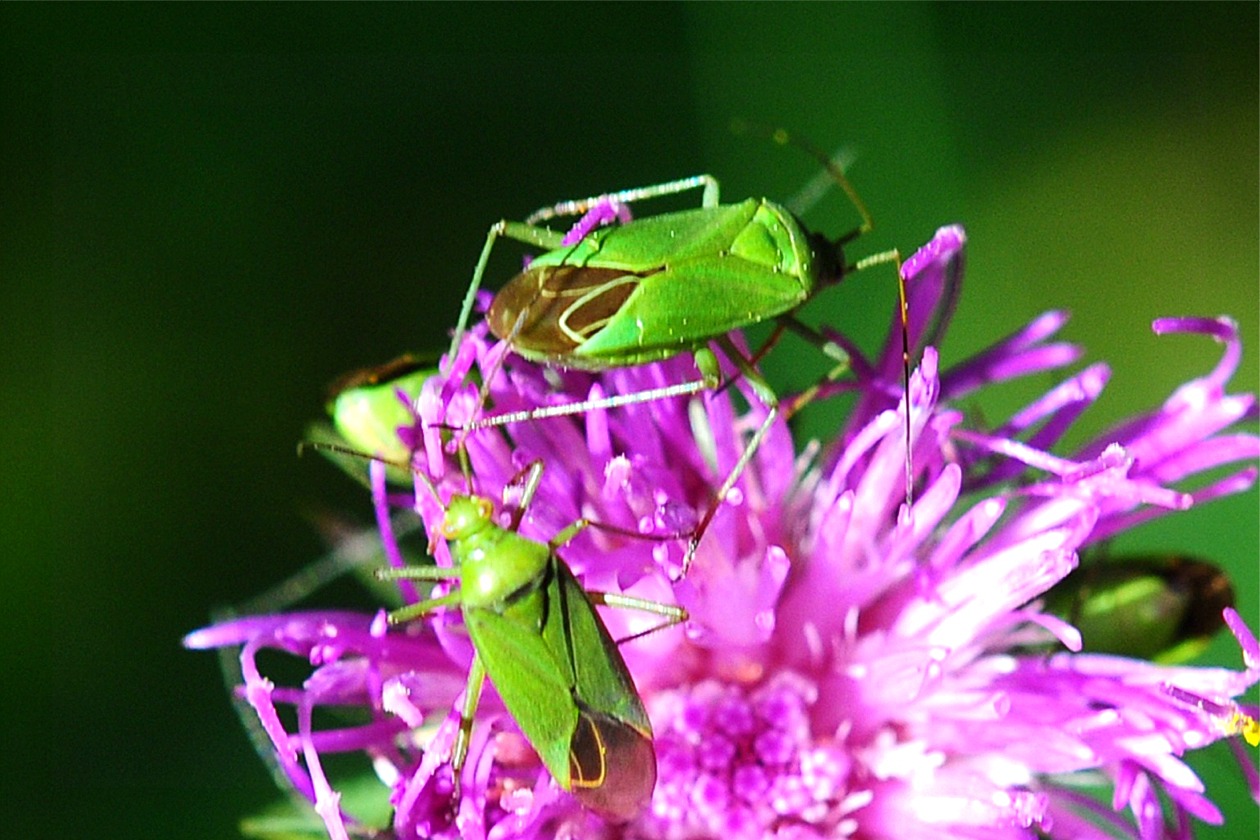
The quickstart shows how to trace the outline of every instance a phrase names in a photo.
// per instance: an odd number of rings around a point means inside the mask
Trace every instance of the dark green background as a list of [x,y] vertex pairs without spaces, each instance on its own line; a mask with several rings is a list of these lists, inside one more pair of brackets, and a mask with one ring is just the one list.
[[[1204,340],[1152,337],[1148,322],[1161,314],[1234,314],[1249,345],[1236,390],[1257,389],[1257,6],[738,5],[33,7],[0,6],[0,386],[3,397],[0,544],[4,565],[5,828],[11,836],[234,837],[237,818],[273,798],[271,783],[233,719],[211,655],[182,652],[177,641],[216,605],[243,600],[315,557],[322,545],[300,512],[320,504],[366,516],[366,498],[317,459],[296,460],[293,446],[334,374],[411,349],[440,347],[489,222],[559,199],[712,171],[730,196],[788,196],[815,172],[810,160],[727,132],[732,115],[785,125],[830,148],[847,143],[858,155],[850,173],[875,215],[878,228],[854,252],[917,248],[939,224],[961,220],[970,230],[968,290],[944,354],[948,364],[1052,306],[1074,310],[1067,335],[1114,365],[1113,385],[1083,423],[1094,432],[1214,365],[1219,350]],[[1131,534],[1119,548],[1198,551],[1232,568],[1251,625],[1257,624],[1257,497],[1254,492]],[[846,326],[888,317],[892,287],[876,270],[819,300],[813,315]],[[1234,824],[1223,836],[1256,836],[1256,812],[1220,748],[1199,760]],[[810,219],[833,233],[852,225],[852,210],[832,197]],[[1005,388],[982,406],[997,418],[1030,394]],[[772,360],[771,377],[790,378],[794,352]],[[1216,645],[1212,660],[1237,666],[1235,645]]]

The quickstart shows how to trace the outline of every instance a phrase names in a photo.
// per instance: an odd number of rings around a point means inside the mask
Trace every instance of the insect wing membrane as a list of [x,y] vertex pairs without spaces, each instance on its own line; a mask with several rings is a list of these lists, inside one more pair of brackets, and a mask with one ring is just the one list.
[[570,768],[574,796],[585,806],[615,821],[626,821],[638,815],[650,800],[656,780],[656,758],[650,737],[621,721],[615,720],[583,708],[571,743]]
[[1224,627],[1223,609],[1235,607],[1235,593],[1228,575],[1218,567],[1206,561],[1178,556],[1169,559],[1167,577],[1169,584],[1185,592],[1190,605],[1178,631],[1180,638],[1207,640]]

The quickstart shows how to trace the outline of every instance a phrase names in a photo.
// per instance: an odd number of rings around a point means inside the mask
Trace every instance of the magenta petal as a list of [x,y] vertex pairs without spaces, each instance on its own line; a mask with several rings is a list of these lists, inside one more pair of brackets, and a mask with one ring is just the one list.
[[[478,840],[728,838],[776,840],[851,837],[1182,837],[1222,816],[1184,755],[1223,738],[1255,737],[1254,711],[1235,700],[1260,680],[1260,643],[1233,609],[1224,616],[1240,647],[1243,668],[1176,666],[1093,652],[1069,617],[1046,613],[1047,593],[1090,556],[1093,545],[1144,523],[1255,485],[1260,438],[1243,425],[1257,417],[1255,394],[1226,392],[1242,349],[1229,319],[1160,318],[1154,330],[1206,336],[1225,345],[1215,368],[1074,452],[1063,451],[1079,416],[1107,409],[1099,397],[1111,374],[1103,361],[1075,369],[1083,349],[1055,339],[1068,316],[1050,311],[962,363],[942,365],[937,345],[960,294],[966,235],[952,225],[904,262],[913,374],[903,383],[902,324],[895,313],[879,355],[866,357],[855,339],[825,324],[818,330],[854,357],[851,371],[819,392],[850,395],[849,410],[826,440],[796,446],[782,416],[766,428],[763,443],[719,505],[713,495],[769,412],[721,346],[723,390],[665,398],[701,375],[689,354],[603,372],[540,366],[474,324],[415,401],[416,424],[399,430],[420,472],[413,495],[386,492],[382,468],[373,466],[371,499],[389,565],[405,562],[390,523],[402,503],[423,519],[437,566],[454,563],[444,530],[445,500],[470,491],[491,501],[496,524],[547,547],[590,589],[686,608],[686,624],[665,629],[663,614],[595,606],[616,646],[584,634],[554,634],[557,673],[574,675],[576,695],[539,696],[531,720],[599,722],[614,786],[641,725],[591,707],[604,700],[579,674],[604,649],[620,654],[651,719],[657,785],[640,813],[621,823],[606,820],[549,776],[533,746],[565,748],[566,729],[531,747],[495,690],[496,663],[467,732],[467,760],[457,777],[452,762],[473,643],[456,606],[397,627],[384,614],[313,610],[233,619],[193,632],[182,641],[191,649],[241,645],[240,687],[289,782],[315,805],[331,838],[357,831],[341,811],[340,757],[350,753],[375,770],[394,808],[393,836]],[[1006,418],[985,419],[975,407],[991,386],[1033,374],[1046,388]],[[547,578],[526,570],[515,593],[487,598],[486,609],[531,617]],[[626,218],[616,201],[584,202],[569,241]],[[687,576],[679,579],[692,530],[711,513]],[[477,548],[493,559],[508,538],[491,527]],[[1112,786],[1102,801],[1081,794],[1081,778]],[[283,682],[267,670],[286,655],[294,669]],[[1249,755],[1240,780],[1260,789]],[[743,337],[733,333],[730,346],[752,355]],[[409,602],[429,587],[402,585]],[[428,598],[455,590],[446,580]]]

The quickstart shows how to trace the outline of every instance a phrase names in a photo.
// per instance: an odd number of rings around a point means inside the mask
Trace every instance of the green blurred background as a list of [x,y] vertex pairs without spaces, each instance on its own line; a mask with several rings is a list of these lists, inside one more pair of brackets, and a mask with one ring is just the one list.
[[[368,518],[366,497],[318,459],[297,460],[293,447],[334,375],[406,350],[441,347],[488,224],[555,200],[712,171],[729,197],[790,195],[816,171],[804,156],[727,132],[733,115],[786,126],[831,149],[843,144],[857,156],[850,170],[878,225],[853,253],[919,246],[941,223],[964,222],[970,234],[967,292],[943,354],[948,365],[1050,307],[1074,311],[1066,335],[1114,366],[1112,386],[1081,423],[1091,432],[1160,399],[1216,362],[1220,349],[1203,339],[1151,336],[1148,323],[1159,314],[1233,314],[1248,345],[1235,390],[1257,389],[1258,188],[1257,6],[743,5],[28,6],[0,5],[0,326],[4,434],[0,440],[0,554],[4,560],[6,826],[11,836],[233,838],[239,816],[273,799],[273,786],[234,720],[211,655],[180,650],[179,636],[205,621],[210,607],[248,598],[317,556],[323,545],[301,513],[319,505]],[[1129,534],[1117,548],[1194,551],[1229,566],[1244,614],[1257,626],[1257,496],[1255,491]],[[891,309],[892,285],[875,270],[820,299],[812,315],[841,325],[884,321]],[[1258,818],[1225,749],[1197,757],[1232,826],[1212,836],[1255,837]],[[808,220],[835,234],[853,225],[853,211],[833,195]],[[1029,397],[1007,388],[980,405],[996,419]],[[1228,641],[1215,645],[1210,661],[1238,666],[1237,647]],[[794,353],[773,360],[772,377],[790,379]]]

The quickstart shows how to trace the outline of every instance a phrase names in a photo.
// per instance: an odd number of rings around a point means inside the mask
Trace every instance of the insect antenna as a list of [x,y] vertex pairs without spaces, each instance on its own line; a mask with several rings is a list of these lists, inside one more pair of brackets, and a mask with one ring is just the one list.
[[309,450],[330,452],[371,462],[377,462],[388,466],[392,466],[411,473],[426,489],[435,501],[441,506],[445,507],[435,486],[430,478],[411,464],[386,458],[334,443],[322,441],[300,441],[297,446],[297,450],[299,457]]
[[466,446],[463,440],[459,440],[456,449],[456,455],[465,484],[465,491],[467,495],[478,495],[474,481],[474,472],[472,469],[470,457]]
[[[873,229],[873,216],[837,162],[817,146],[781,128],[775,128],[735,119],[732,124],[732,130],[737,133],[755,133],[781,146],[792,146],[813,158],[845,193],[861,218],[861,225],[834,240],[833,244],[842,254],[842,247]],[[860,259],[847,269],[842,267],[840,275],[863,270],[876,265],[892,262],[896,268],[898,284],[898,306],[902,336],[902,355],[906,460],[905,465],[906,505],[908,510],[913,502],[913,475],[910,391],[910,357],[908,311],[908,300],[899,250],[893,249]]]
[[735,119],[732,123],[732,129],[736,134],[753,133],[782,146],[793,146],[816,160],[825,170],[830,177],[844,192],[857,211],[862,221],[858,227],[835,240],[835,244],[839,246],[850,242],[873,229],[873,219],[866,205],[841,168],[832,157],[808,141],[790,133],[782,128],[775,128]]

